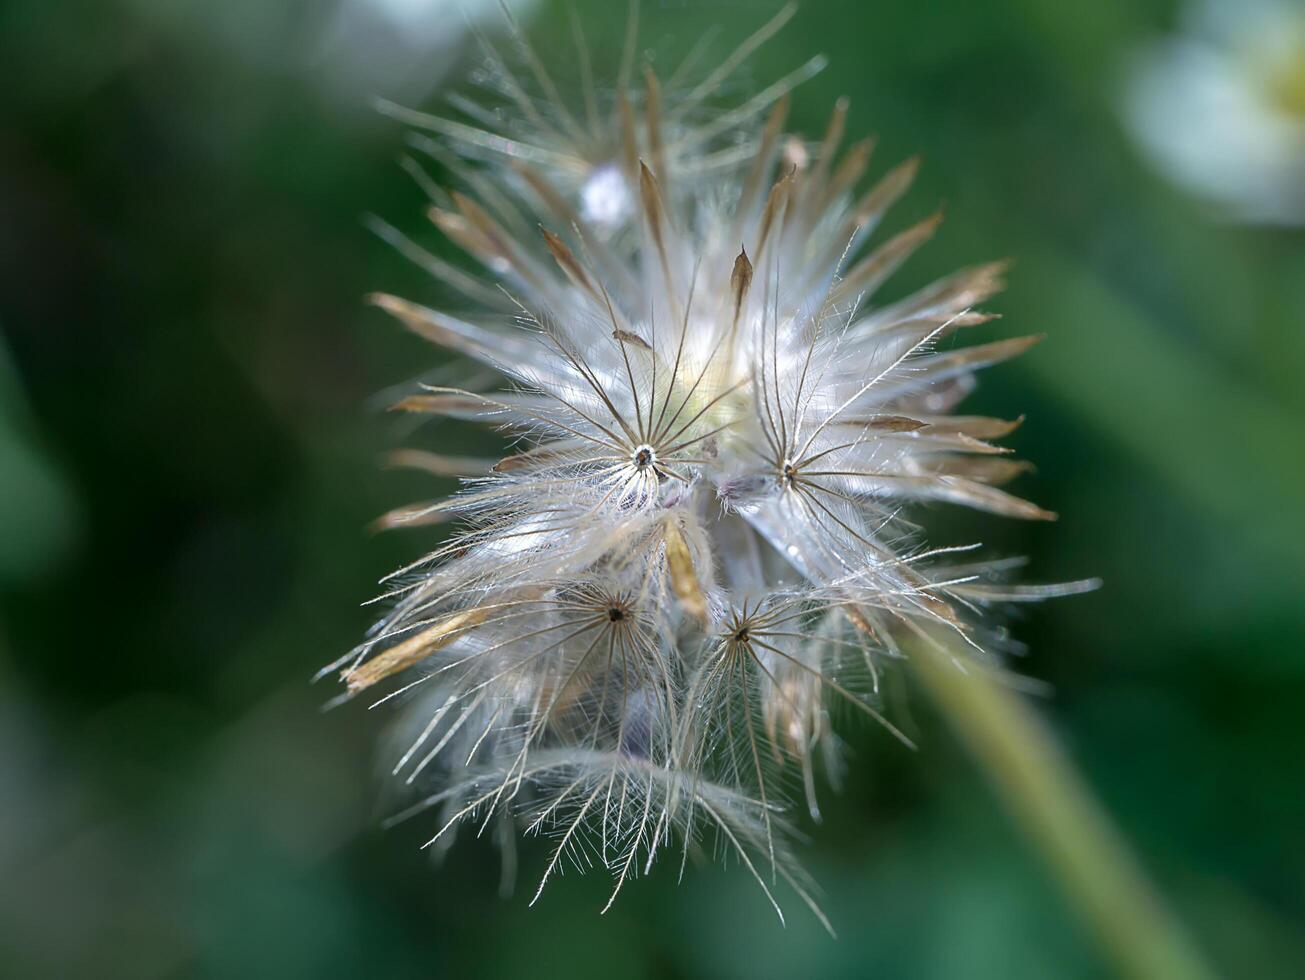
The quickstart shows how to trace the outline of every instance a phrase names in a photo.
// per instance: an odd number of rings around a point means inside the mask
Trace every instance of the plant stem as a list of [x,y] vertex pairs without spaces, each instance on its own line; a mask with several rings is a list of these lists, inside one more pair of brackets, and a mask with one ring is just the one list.
[[917,676],[975,758],[979,761],[1011,814],[1039,848],[1078,914],[1096,935],[1122,975],[1140,980],[1207,980],[1213,976],[1175,918],[1162,903],[1119,834],[1043,721],[1022,698],[962,653],[948,650],[944,644],[918,643],[909,658]]

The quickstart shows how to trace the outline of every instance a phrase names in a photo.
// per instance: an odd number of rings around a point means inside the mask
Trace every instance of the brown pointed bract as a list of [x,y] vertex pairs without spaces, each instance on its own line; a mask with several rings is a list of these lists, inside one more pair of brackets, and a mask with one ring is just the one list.
[[733,297],[733,320],[737,323],[747,297],[753,278],[753,268],[744,248],[742,248],[735,260],[731,275],[730,284]]
[[448,617],[393,646],[362,664],[343,673],[350,693],[356,693],[422,661],[458,638],[461,634],[483,622],[492,611],[488,608],[471,608]]
[[706,600],[688,546],[679,527],[674,518],[668,518],[664,525],[665,554],[669,576],[674,593],[687,614],[704,625],[708,622]]

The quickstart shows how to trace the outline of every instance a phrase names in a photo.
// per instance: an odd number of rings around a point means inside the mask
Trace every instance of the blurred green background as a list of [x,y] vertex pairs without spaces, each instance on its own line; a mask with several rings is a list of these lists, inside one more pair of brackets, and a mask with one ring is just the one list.
[[[0,975],[16,977],[688,977],[1081,978],[1108,976],[1102,959],[945,725],[910,691],[890,707],[922,745],[912,754],[875,729],[852,729],[848,783],[803,851],[842,938],[831,942],[795,903],[782,930],[745,874],[704,867],[676,886],[674,861],[638,883],[601,919],[606,877],[565,874],[528,910],[542,847],[527,846],[517,894],[499,898],[497,857],[488,842],[464,841],[441,869],[417,849],[431,828],[421,820],[385,832],[377,742],[387,719],[360,704],[322,714],[328,691],[306,681],[362,632],[375,579],[431,542],[430,535],[368,535],[366,522],[389,507],[453,488],[378,467],[377,455],[400,444],[474,449],[473,429],[409,430],[380,410],[388,391],[439,365],[439,355],[360,302],[375,288],[435,303],[441,288],[364,228],[364,215],[379,214],[432,248],[444,248],[420,216],[422,194],[397,165],[405,133],[370,107],[374,96],[431,107],[477,63],[450,5],[418,0],[9,0],[0,7],[0,949]],[[925,168],[890,227],[895,230],[946,204],[942,233],[890,287],[900,292],[963,264],[1010,255],[1016,261],[996,334],[1047,331],[1048,340],[1018,362],[987,373],[968,408],[1028,420],[1011,442],[1040,468],[1020,488],[1063,519],[1038,526],[936,510],[935,541],[982,540],[998,553],[1030,555],[1030,580],[1102,576],[1101,592],[1029,610],[1013,628],[1031,649],[1020,670],[1053,686],[1043,709],[1169,899],[1227,977],[1305,977],[1305,231],[1238,224],[1174,186],[1130,138],[1119,109],[1130,57],[1183,19],[1171,0],[1072,5],[1053,0],[807,0],[791,25],[749,62],[750,79],[765,82],[821,51],[831,66],[795,94],[793,124],[816,135],[837,95],[851,96],[850,133],[878,132],[877,170],[920,150]],[[715,25],[722,54],[764,20],[776,3],[645,3],[642,40],[666,66]],[[532,38],[572,77],[565,4],[544,0],[523,13]],[[609,68],[624,21],[623,3],[577,0],[588,36]]]

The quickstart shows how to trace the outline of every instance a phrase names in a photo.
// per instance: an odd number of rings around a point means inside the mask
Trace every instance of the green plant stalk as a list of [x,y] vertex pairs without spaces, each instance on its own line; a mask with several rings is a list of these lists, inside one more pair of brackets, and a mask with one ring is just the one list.
[[943,644],[918,643],[908,659],[917,677],[990,779],[1007,808],[1042,853],[1072,905],[1109,954],[1121,975],[1139,980],[1203,980],[1214,977],[1179,924],[1154,891],[1127,846],[1050,731],[1025,700],[963,654],[951,651]]

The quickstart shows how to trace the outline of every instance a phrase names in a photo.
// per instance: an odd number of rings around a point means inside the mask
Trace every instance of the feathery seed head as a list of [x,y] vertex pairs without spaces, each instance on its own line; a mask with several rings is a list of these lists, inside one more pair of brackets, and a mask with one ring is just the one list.
[[938,215],[867,247],[887,211],[908,189],[918,164],[908,160],[862,188],[872,144],[842,148],[847,102],[839,101],[822,139],[811,144],[784,134],[789,90],[817,66],[810,64],[732,109],[710,106],[725,79],[792,14],[788,7],[696,84],[675,77],[671,101],[651,69],[633,86],[631,40],[611,99],[593,86],[582,41],[583,112],[574,112],[514,27],[529,82],[487,48],[495,85],[514,110],[507,123],[470,100],[458,103],[466,120],[390,110],[438,139],[415,137],[414,146],[445,166],[465,190],[442,191],[423,175],[435,225],[486,270],[502,291],[386,232],[462,296],[458,315],[380,295],[374,302],[424,338],[488,368],[502,384],[461,388],[426,386],[395,406],[405,412],[483,422],[514,439],[511,453],[494,462],[421,454],[402,458],[438,474],[464,476],[461,493],[387,515],[382,526],[460,522],[449,542],[386,580],[387,611],[366,641],[337,664],[352,696],[399,676],[415,722],[394,772],[435,788],[412,812],[440,811],[438,842],[465,821],[497,822],[509,847],[512,827],[554,834],[558,843],[544,880],[567,854],[588,865],[596,853],[620,888],[675,840],[686,854],[707,833],[737,855],[767,895],[781,877],[814,910],[807,883],[785,846],[785,773],[798,773],[810,812],[816,814],[814,768],[837,761],[828,708],[843,702],[906,741],[875,706],[883,660],[902,655],[896,639],[952,631],[977,650],[984,639],[983,606],[1076,590],[1076,585],[1023,590],[996,582],[1001,565],[951,565],[956,549],[928,549],[908,516],[919,501],[947,501],[1014,518],[1054,516],[1000,488],[1024,470],[995,442],[1019,423],[951,413],[972,387],[974,371],[1024,352],[1036,337],[959,346],[952,341],[991,318],[975,308],[1002,287],[1000,263],[972,267],[890,303],[876,302],[879,286],[938,228]]

